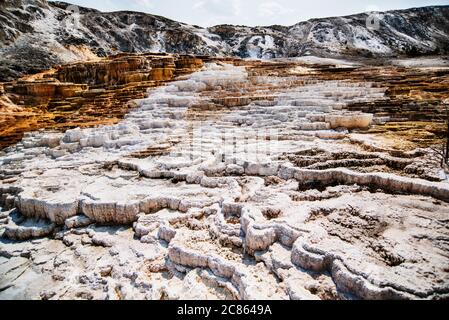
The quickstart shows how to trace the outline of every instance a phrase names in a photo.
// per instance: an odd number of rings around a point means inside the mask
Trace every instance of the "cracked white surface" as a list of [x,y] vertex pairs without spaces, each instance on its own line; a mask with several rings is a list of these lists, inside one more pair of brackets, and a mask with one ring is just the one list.
[[[350,102],[382,98],[385,90],[367,84],[342,81],[299,83],[292,78],[249,77],[244,67],[210,64],[204,70],[152,92],[118,125],[71,131],[65,133],[37,132],[27,134],[22,142],[10,148],[0,158],[1,231],[4,238],[0,244],[0,298],[163,299],[189,298],[196,299],[253,299],[440,298],[449,295],[448,258],[449,185],[444,182],[431,182],[406,173],[405,167],[426,158],[421,152],[402,158],[385,152],[366,152],[359,144],[351,143],[351,137],[361,138],[345,129],[369,126],[373,116],[345,112],[345,105]],[[362,143],[369,143],[369,136],[361,135]]]

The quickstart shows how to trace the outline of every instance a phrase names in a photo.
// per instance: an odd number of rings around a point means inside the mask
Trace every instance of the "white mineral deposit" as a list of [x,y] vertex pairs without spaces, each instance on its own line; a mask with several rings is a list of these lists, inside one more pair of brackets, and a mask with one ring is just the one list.
[[[175,55],[149,56],[134,54],[60,67],[40,79],[5,81],[0,92],[0,111],[5,111],[0,162],[0,299],[267,299],[322,300],[333,299],[449,299],[449,180],[438,155],[442,141],[436,116],[443,98],[448,98],[449,74],[447,65],[437,58],[419,63],[405,57],[383,65],[348,57],[309,57],[297,59],[279,55],[283,49],[277,48],[274,61]],[[221,49],[198,52],[212,56],[229,49],[213,36],[219,27],[196,30],[209,47]],[[249,58],[267,58],[275,45],[266,35],[263,45],[253,39],[248,44]],[[54,16],[63,9],[42,1],[50,28],[56,28]],[[368,51],[390,52],[383,39],[378,46],[367,40]],[[151,48],[155,51],[171,41],[168,34]],[[28,102],[31,96],[38,103],[31,118]],[[325,46],[345,49],[330,40]],[[9,9],[0,4],[0,17]],[[311,37],[318,43],[318,30]],[[37,31],[44,25],[34,22]]]

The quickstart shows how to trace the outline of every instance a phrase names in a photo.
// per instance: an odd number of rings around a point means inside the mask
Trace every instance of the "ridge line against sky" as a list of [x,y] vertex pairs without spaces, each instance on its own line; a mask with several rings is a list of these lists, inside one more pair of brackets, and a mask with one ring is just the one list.
[[339,1],[323,0],[306,1],[294,0],[125,0],[104,0],[100,1],[86,0],[66,0],[66,2],[85,7],[93,8],[105,12],[129,10],[159,15],[177,21],[199,26],[206,27],[222,24],[244,25],[251,26],[283,25],[288,26],[314,18],[319,18],[350,15],[368,11],[383,11],[435,5],[448,5],[447,0],[372,0],[365,2],[354,0],[343,0]]

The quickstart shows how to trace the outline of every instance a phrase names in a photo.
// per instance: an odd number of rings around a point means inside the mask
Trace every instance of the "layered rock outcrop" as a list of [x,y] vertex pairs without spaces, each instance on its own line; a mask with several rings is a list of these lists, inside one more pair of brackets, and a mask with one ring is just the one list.
[[4,88],[2,114],[5,120],[0,122],[0,149],[20,140],[24,132],[47,128],[57,128],[64,130],[78,126],[86,127],[101,124],[117,123],[132,106],[126,103],[133,99],[143,98],[148,89],[162,84],[175,78],[195,71],[202,67],[203,61],[198,58],[186,56],[159,54],[134,55],[130,54],[122,54],[98,61],[72,64],[57,67],[54,71],[44,73],[40,79],[32,77],[6,84]]

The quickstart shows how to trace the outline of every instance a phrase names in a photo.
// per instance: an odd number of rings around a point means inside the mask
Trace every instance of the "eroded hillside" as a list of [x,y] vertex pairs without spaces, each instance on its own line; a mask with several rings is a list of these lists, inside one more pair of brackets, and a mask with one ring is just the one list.
[[[55,65],[68,63],[123,53],[167,52],[171,53],[270,59],[270,58],[295,57],[307,55],[330,56],[365,56],[380,57],[430,55],[447,55],[449,51],[449,6],[426,7],[377,13],[363,13],[349,16],[314,19],[291,26],[277,26],[255,27],[224,25],[207,28],[193,26],[150,14],[124,11],[108,13],[86,8],[74,6],[67,3],[41,0],[7,0],[0,2],[0,81],[10,81],[24,74],[45,70]],[[375,19],[375,29],[370,24],[371,18]]]

